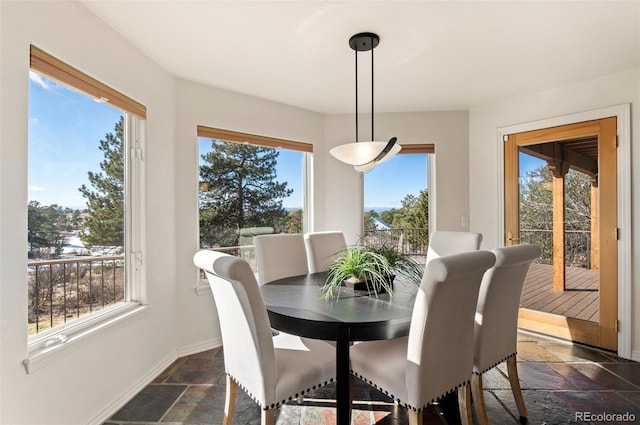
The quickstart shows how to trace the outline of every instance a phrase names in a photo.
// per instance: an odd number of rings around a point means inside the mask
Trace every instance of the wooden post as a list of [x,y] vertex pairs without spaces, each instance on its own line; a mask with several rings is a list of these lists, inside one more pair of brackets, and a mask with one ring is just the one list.
[[564,186],[565,181],[563,177],[556,177],[554,174],[553,179],[553,265],[554,271],[553,276],[553,291],[565,291],[565,233],[564,229],[565,213],[564,203],[565,199]]
[[593,270],[600,270],[600,255],[599,248],[600,244],[599,231],[599,200],[598,175],[591,177],[591,222],[590,229],[591,233],[590,252],[590,268]]
[[552,161],[548,161],[548,165],[553,177],[552,191],[553,201],[553,254],[552,258],[554,271],[553,278],[553,290],[559,292],[565,291],[565,177],[568,170],[568,165],[564,160],[564,156],[562,151],[562,147],[557,144],[554,147],[556,151]]

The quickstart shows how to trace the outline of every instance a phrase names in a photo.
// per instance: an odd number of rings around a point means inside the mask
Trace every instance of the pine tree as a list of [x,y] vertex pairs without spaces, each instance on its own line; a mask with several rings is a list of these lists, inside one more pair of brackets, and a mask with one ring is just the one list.
[[238,243],[239,230],[248,227],[273,227],[276,232],[283,232],[286,222],[286,212],[282,206],[283,199],[291,195],[294,190],[287,188],[287,182],[278,182],[275,168],[279,154],[276,149],[252,145],[212,140],[212,152],[201,155],[204,162],[200,167],[200,187],[207,189],[200,192],[200,240],[202,246],[232,246]]
[[57,257],[61,254],[65,239],[64,233],[68,225],[63,208],[55,204],[47,206],[43,206],[37,201],[30,201],[28,204],[28,232],[29,258],[47,258],[52,256]]
[[401,201],[402,207],[393,215],[392,228],[415,229],[426,229],[422,232],[408,231],[404,239],[414,248],[427,246],[428,241],[428,229],[429,225],[428,218],[428,206],[429,198],[427,189],[420,190],[419,196],[407,195]]
[[303,229],[303,211],[300,209],[291,209],[286,216],[285,233],[302,233]]
[[99,149],[104,153],[104,159],[100,164],[101,173],[89,171],[88,176],[92,189],[83,184],[79,190],[87,201],[88,216],[85,221],[86,229],[81,235],[81,239],[85,246],[90,248],[94,246],[111,246],[124,247],[124,147],[123,116],[115,125],[115,133],[107,133],[104,140],[99,141]]
[[[519,203],[520,237],[521,243],[533,243],[538,245],[542,248],[541,262],[551,265],[553,248],[553,207],[552,174],[548,167],[544,165],[528,171],[526,175],[520,182],[520,195]],[[565,218],[564,227],[565,231],[580,231],[587,232],[591,230],[591,181],[589,175],[570,169],[565,178]],[[589,250],[579,233],[566,233],[566,246],[576,245],[573,251],[567,250],[565,254],[567,263],[584,264]],[[568,243],[570,237],[574,239],[572,243]]]

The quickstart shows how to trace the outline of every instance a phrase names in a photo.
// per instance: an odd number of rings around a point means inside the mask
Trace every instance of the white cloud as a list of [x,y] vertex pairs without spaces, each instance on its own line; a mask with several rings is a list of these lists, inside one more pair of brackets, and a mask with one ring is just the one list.
[[45,79],[40,75],[32,71],[29,71],[29,76],[30,80],[39,85],[44,89],[48,90],[52,89]]
[[29,186],[29,190],[32,191],[38,192],[40,191],[44,191],[45,189],[44,187],[40,186],[32,185],[34,186]]

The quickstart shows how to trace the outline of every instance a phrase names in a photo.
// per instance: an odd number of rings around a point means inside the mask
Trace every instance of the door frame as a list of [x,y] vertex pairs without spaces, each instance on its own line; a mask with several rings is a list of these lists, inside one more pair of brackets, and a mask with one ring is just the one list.
[[618,149],[617,154],[617,172],[618,226],[620,230],[618,244],[618,318],[619,322],[618,345],[618,356],[629,359],[639,360],[640,352],[632,357],[631,337],[632,317],[631,244],[631,173],[630,104],[624,104],[604,108],[571,114],[497,128],[498,158],[497,164],[498,204],[498,222],[496,239],[500,245],[504,244],[504,209],[505,205],[504,194],[504,139],[506,135],[600,119],[615,116],[617,120]]

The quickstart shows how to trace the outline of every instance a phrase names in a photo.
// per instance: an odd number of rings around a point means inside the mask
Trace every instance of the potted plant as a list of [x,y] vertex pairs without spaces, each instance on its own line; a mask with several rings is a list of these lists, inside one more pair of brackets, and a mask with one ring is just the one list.
[[423,268],[411,257],[392,247],[384,246],[375,247],[371,246],[356,245],[347,248],[339,253],[331,264],[327,267],[328,275],[325,284],[322,288],[322,299],[331,299],[339,297],[339,288],[344,285],[357,289],[363,289],[377,296],[378,292],[386,292],[393,296],[393,281],[396,276],[401,276],[411,283],[419,285],[422,277]]
[[394,275],[401,276],[407,281],[418,286],[420,285],[424,271],[424,265],[419,264],[414,258],[398,250],[395,246],[383,245],[370,247],[371,250],[385,257]]

